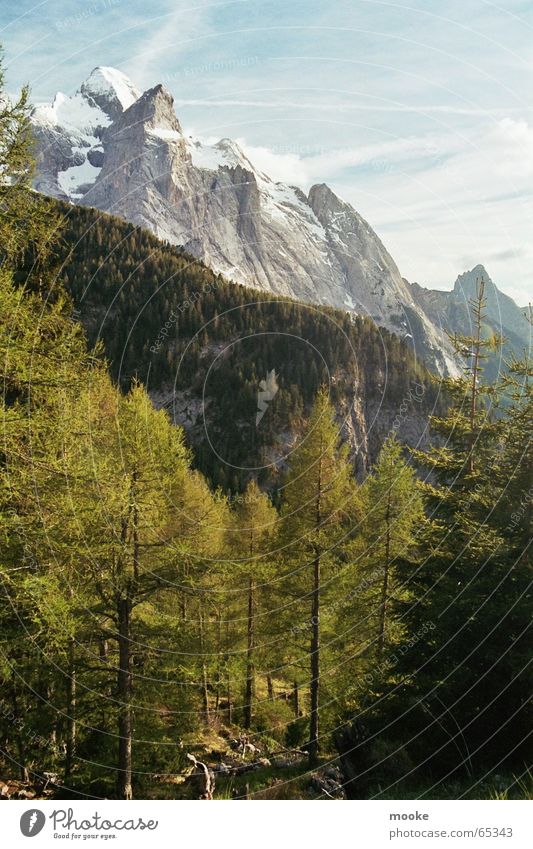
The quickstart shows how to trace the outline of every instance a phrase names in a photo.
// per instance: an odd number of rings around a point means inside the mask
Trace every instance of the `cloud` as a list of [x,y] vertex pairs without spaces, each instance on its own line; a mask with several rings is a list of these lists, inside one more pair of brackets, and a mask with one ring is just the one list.
[[275,179],[308,189],[311,183],[325,181],[358,209],[379,233],[406,276],[430,286],[450,289],[458,273],[480,261],[490,266],[488,273],[520,303],[530,299],[530,272],[533,262],[530,234],[533,217],[533,126],[523,119],[504,119],[472,128],[468,134],[444,133],[398,139],[353,147],[323,149],[319,146],[290,144],[269,148],[249,143],[245,137],[237,140],[253,164]]
[[416,138],[398,139],[383,143],[353,147],[328,148],[306,143],[299,145],[290,143],[273,148],[249,144],[245,138],[238,138],[237,141],[251,161],[260,169],[276,180],[295,184],[306,190],[312,182],[335,179],[348,169],[369,166],[377,170],[387,170],[393,163],[415,161],[419,164],[426,158],[434,160],[442,155],[442,147],[436,138]]
[[[184,98],[176,97],[175,102],[177,108],[197,107],[222,109],[235,107],[261,109],[288,109],[328,111],[337,113],[348,112],[369,112],[399,114],[415,114],[420,116],[434,114],[485,117],[500,117],[503,110],[490,110],[477,107],[462,107],[451,105],[437,105],[431,104],[416,106],[411,106],[404,104],[393,105],[387,104],[350,103],[303,101],[266,99],[257,100],[238,98]],[[533,111],[533,106],[516,108],[516,112]]]
[[210,11],[210,5],[204,6],[193,4],[188,0],[172,0],[166,11],[161,13],[162,3],[157,4],[157,15],[148,15],[143,23],[142,39],[140,47],[135,53],[131,68],[134,75],[141,85],[152,85],[160,73],[161,64],[168,65],[170,56],[173,64],[182,52],[192,49],[195,39],[200,36],[205,37],[208,32],[208,22]]

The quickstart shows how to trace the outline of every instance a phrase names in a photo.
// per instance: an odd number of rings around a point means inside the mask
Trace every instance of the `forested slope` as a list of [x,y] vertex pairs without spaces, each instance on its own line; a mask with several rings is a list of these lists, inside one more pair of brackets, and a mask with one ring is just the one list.
[[[364,317],[355,317],[346,312],[272,297],[223,279],[176,247],[161,242],[146,231],[94,210],[58,204],[65,223],[58,258],[58,280],[72,295],[92,345],[101,339],[114,377],[126,389],[134,376],[145,384],[157,405],[166,404],[177,422],[184,425],[195,448],[198,463],[216,485],[239,490],[254,470],[262,480],[272,479],[295,440],[320,384],[328,385],[359,473],[366,471],[391,427],[412,446],[424,439],[425,422],[439,394],[422,362],[417,362],[409,345]],[[259,383],[274,369],[279,388],[258,428],[255,423]]]

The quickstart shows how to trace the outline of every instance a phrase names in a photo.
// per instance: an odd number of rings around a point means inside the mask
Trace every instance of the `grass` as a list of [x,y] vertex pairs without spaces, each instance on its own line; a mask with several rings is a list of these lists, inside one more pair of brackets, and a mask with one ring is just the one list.
[[311,788],[310,783],[311,773],[315,770],[311,770],[306,759],[299,763],[295,763],[292,767],[278,768],[271,766],[255,770],[240,776],[224,777],[218,777],[215,792],[215,799],[249,798],[258,799],[316,799],[319,794]]
[[522,775],[509,774],[505,775],[499,774],[485,777],[481,780],[475,778],[468,778],[441,783],[433,787],[430,780],[424,785],[405,782],[397,782],[387,790],[378,785],[370,790],[368,797],[383,800],[433,799],[442,800],[529,800],[533,799],[533,774],[527,769]]

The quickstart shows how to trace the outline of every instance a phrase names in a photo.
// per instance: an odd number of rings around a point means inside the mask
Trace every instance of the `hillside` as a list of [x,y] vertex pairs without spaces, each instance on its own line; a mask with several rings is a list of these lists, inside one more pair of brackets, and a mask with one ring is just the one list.
[[[295,439],[320,383],[327,382],[359,473],[367,469],[391,427],[398,431],[400,438],[413,446],[423,439],[428,415],[438,394],[423,364],[417,362],[410,346],[369,319],[326,307],[317,307],[269,295],[226,281],[179,248],[160,242],[147,231],[89,209],[59,205],[66,215],[58,275],[71,293],[92,344],[101,339],[114,377],[126,388],[134,376],[145,383],[156,405],[169,407],[176,422],[183,424],[195,449],[198,464],[218,486],[238,490],[253,473],[261,480],[275,480]],[[274,369],[279,387],[259,425],[255,425],[259,383]]]

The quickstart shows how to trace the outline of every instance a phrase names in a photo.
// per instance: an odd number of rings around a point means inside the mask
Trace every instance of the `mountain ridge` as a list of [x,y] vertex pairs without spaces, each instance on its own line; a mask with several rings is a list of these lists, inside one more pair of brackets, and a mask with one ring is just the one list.
[[124,75],[109,68],[95,68],[71,99],[61,94],[58,107],[37,107],[32,118],[38,149],[37,189],[53,197],[99,209],[151,230],[159,238],[180,246],[229,279],[275,294],[331,306],[371,317],[378,324],[409,340],[418,355],[440,374],[457,373],[460,366],[453,352],[445,322],[431,304],[438,297],[405,280],[381,240],[363,217],[324,183],[314,184],[307,195],[299,188],[277,182],[255,167],[236,142],[223,138],[213,145],[185,135],[174,110],[173,96],[161,83],[141,93]]

